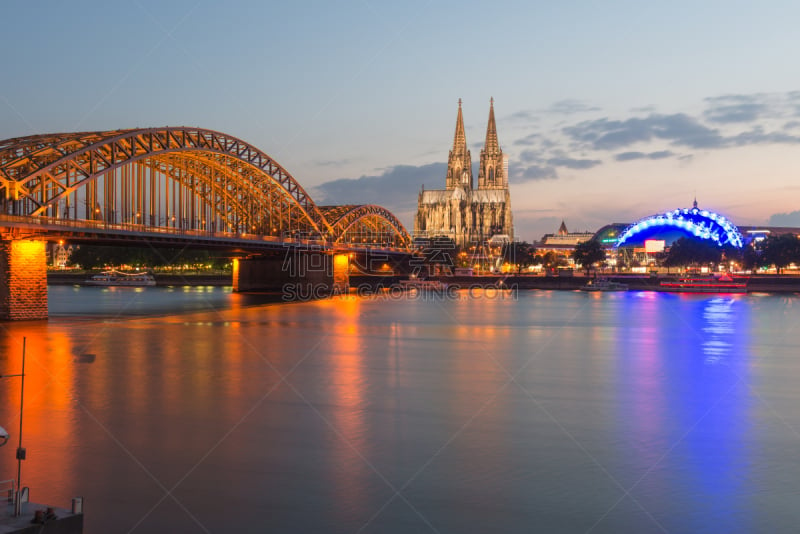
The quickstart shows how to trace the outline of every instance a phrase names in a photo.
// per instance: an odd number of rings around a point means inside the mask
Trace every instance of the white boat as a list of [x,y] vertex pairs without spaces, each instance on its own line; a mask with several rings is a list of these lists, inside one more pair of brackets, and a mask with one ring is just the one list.
[[144,272],[142,273],[126,273],[114,270],[110,270],[92,276],[85,281],[85,285],[94,286],[129,286],[133,287],[152,286],[156,286],[156,281],[152,274]]
[[414,277],[410,277],[409,279],[400,281],[399,284],[402,289],[413,289],[431,291],[441,291],[447,289],[448,285],[440,280],[434,280],[422,279]]
[[601,291],[605,292],[610,291],[628,291],[629,287],[628,285],[623,283],[612,281],[606,278],[596,278],[598,279],[589,280],[584,286],[580,287],[580,290],[593,292],[597,291]]

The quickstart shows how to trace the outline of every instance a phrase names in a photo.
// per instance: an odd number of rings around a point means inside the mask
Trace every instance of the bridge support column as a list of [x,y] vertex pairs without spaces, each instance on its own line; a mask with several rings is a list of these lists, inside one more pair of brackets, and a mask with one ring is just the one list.
[[48,319],[46,259],[45,241],[22,239],[20,240],[0,240],[0,320],[31,320]]
[[305,300],[325,297],[335,293],[346,292],[349,288],[349,258],[347,254],[332,254],[328,252],[311,250],[291,250],[282,256],[236,259],[233,266],[233,291],[258,291],[281,292],[286,300]]

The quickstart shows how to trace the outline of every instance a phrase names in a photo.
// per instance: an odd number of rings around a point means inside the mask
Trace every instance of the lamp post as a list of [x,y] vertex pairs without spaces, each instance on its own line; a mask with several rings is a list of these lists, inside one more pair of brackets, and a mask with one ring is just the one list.
[[26,337],[23,337],[22,364],[22,370],[20,374],[0,375],[0,378],[15,377],[21,377],[20,412],[19,437],[18,447],[16,453],[16,457],[18,462],[17,483],[15,499],[14,517],[21,515],[21,463],[26,457],[26,451],[22,446],[23,415],[25,364],[25,357]]

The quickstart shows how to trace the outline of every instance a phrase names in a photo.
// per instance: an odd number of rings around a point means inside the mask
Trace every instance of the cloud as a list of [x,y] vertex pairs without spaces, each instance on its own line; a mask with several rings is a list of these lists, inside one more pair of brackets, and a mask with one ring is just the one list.
[[518,166],[512,167],[509,171],[509,181],[512,183],[523,183],[533,181],[553,179],[557,179],[558,175],[555,168],[551,166],[541,165],[530,165],[526,166]]
[[642,159],[648,159],[655,160],[667,158],[675,155],[674,153],[668,150],[662,150],[648,153],[633,151],[620,153],[614,156],[614,160],[621,162]]
[[565,100],[558,101],[552,104],[546,111],[550,113],[566,115],[570,115],[578,113],[591,112],[601,110],[597,107],[591,106],[581,101],[574,99],[563,99]]
[[526,163],[540,163],[544,161],[544,159],[539,152],[529,149],[522,151],[519,155],[519,161]]
[[512,145],[523,146],[533,146],[539,142],[543,139],[542,134],[534,133],[520,139],[515,140]]
[[719,148],[726,145],[726,139],[715,129],[708,128],[693,118],[683,113],[668,115],[652,114],[644,118],[632,118],[624,120],[610,120],[606,118],[581,122],[576,125],[563,128],[563,132],[576,143],[597,150],[613,150],[629,146],[641,142],[649,142],[655,139],[668,140],[674,145],[696,148]]
[[352,160],[348,159],[343,159],[339,160],[315,160],[313,164],[323,167],[338,167],[350,164]]
[[599,160],[583,159],[577,159],[565,157],[556,157],[547,159],[547,164],[558,167],[564,167],[572,169],[589,169],[603,163]]
[[730,143],[736,146],[742,146],[758,144],[793,144],[800,143],[800,136],[793,135],[781,132],[764,132],[763,127],[757,126],[749,131],[738,134],[729,138]]
[[528,110],[520,110],[509,115],[503,118],[503,121],[511,121],[534,122],[539,122],[540,118],[532,111]]
[[326,182],[313,188],[310,194],[318,205],[341,204],[378,204],[392,211],[404,211],[416,208],[418,194],[424,184],[428,184],[429,189],[444,188],[447,170],[446,163],[434,163],[420,166],[397,165],[385,170],[381,175],[365,176],[356,179],[344,178]]
[[791,227],[800,227],[800,210],[787,213],[777,213],[770,216],[768,222],[768,226]]
[[768,98],[764,95],[757,94],[755,95],[726,95],[715,97],[711,97],[704,99],[708,103],[708,107],[704,112],[704,116],[709,122],[718,123],[740,123],[753,122],[759,119],[764,113],[768,111]]

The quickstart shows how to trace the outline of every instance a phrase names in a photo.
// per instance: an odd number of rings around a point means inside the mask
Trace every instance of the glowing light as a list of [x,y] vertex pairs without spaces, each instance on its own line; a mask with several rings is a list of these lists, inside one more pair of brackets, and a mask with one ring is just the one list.
[[649,240],[645,240],[645,252],[649,253],[653,253],[662,252],[665,248],[665,241],[663,240],[647,239]]
[[648,228],[673,227],[684,230],[690,234],[705,240],[711,240],[719,246],[729,245],[738,248],[743,247],[743,238],[737,227],[722,216],[710,211],[693,208],[672,211],[644,218],[630,226],[622,233],[615,246],[618,247],[637,234]]

